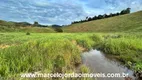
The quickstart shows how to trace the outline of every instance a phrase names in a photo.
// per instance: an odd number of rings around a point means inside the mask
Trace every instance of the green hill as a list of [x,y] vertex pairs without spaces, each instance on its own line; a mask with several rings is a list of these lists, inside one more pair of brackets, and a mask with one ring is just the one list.
[[31,32],[44,33],[56,32],[54,29],[48,26],[49,27],[39,27],[42,26],[44,25],[34,26],[31,24],[27,22],[16,22],[8,21],[0,20],[0,32]]
[[118,16],[104,19],[91,21],[82,23],[78,23],[70,25],[64,28],[63,28],[65,32],[138,32],[142,31],[142,11],[138,11],[140,12],[137,12],[129,14]]

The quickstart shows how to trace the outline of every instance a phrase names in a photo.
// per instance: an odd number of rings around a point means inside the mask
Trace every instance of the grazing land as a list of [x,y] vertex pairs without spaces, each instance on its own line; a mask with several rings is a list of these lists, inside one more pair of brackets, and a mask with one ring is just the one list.
[[141,32],[142,30],[142,11],[140,11],[135,13],[123,15],[109,18],[97,20],[86,22],[82,23],[78,23],[70,25],[69,26],[64,28],[64,31],[67,32]]

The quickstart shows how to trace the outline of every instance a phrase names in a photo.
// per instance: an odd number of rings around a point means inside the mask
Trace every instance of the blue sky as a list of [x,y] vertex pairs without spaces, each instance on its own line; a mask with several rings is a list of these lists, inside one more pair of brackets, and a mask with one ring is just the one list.
[[37,21],[42,24],[58,24],[60,25],[65,24],[69,24],[73,21],[83,19],[87,16],[92,16],[100,14],[109,13],[119,12],[124,9],[128,7],[132,8],[132,12],[136,12],[137,11],[142,10],[142,0],[0,0],[0,18],[1,20],[14,21],[20,22],[24,21],[32,23],[35,21]]

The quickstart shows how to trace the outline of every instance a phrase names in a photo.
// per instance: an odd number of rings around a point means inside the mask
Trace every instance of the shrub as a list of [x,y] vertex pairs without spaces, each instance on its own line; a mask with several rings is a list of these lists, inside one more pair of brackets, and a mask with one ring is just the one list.
[[57,27],[53,29],[57,32],[62,32],[64,31],[60,28]]
[[30,35],[29,31],[28,33],[27,31],[26,35]]

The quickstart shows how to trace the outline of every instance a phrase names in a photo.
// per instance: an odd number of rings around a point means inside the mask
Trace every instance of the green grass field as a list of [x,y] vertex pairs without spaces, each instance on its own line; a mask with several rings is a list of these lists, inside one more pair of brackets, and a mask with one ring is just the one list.
[[39,33],[55,33],[57,31],[55,31],[51,28],[47,28],[33,27],[29,27],[31,26],[27,27],[16,27],[10,26],[12,27],[4,26],[0,26],[0,32],[26,32]]
[[[0,62],[1,66],[0,69],[0,73],[2,77],[10,77],[19,76],[21,72],[22,73],[31,72],[40,72],[38,71],[51,73],[54,72],[64,72],[62,73],[69,72],[74,72],[78,64],[81,64],[81,58],[80,56],[82,52],[84,47],[87,51],[88,50],[92,48],[97,48],[105,52],[106,53],[114,55],[117,59],[121,61],[125,64],[132,69],[137,70],[141,70],[142,68],[142,57],[141,53],[142,49],[142,43],[141,38],[142,40],[142,34],[140,33],[135,34],[131,33],[130,34],[126,33],[118,33],[114,34],[110,33],[111,34],[97,33],[31,33],[31,35],[27,35],[24,33],[0,33],[1,40],[0,41],[1,48],[0,51]],[[135,64],[135,66],[131,65]],[[4,46],[7,45],[7,47]],[[115,37],[118,36],[120,37]],[[80,71],[83,72],[85,71]]]

